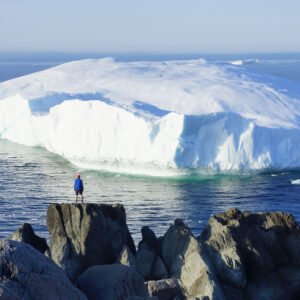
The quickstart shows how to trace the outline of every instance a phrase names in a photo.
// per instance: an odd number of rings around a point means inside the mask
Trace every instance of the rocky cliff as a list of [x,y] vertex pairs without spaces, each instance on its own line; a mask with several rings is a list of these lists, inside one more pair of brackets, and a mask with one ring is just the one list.
[[[57,287],[57,294],[62,300],[72,296],[79,299],[84,299],[82,292],[90,299],[100,300],[104,299],[117,300],[125,299],[180,300],[190,299],[213,300],[264,300],[299,299],[300,291],[300,229],[292,215],[282,212],[264,212],[260,213],[242,212],[237,209],[231,209],[226,212],[217,214],[210,218],[202,233],[197,238],[182,220],[176,219],[163,236],[157,238],[154,232],[148,227],[141,228],[142,240],[136,249],[127,226],[125,209],[120,205],[82,204],[51,204],[48,210],[47,221],[51,238],[50,255],[60,268],[47,258],[30,246],[21,243],[9,241],[0,243],[0,295],[9,295],[16,291],[21,295],[27,295],[28,290],[36,299],[44,292],[29,279],[36,278],[45,288],[49,286]],[[43,240],[36,236],[28,223],[11,236],[21,241],[31,244],[42,252],[47,248]],[[36,241],[42,242],[43,250],[38,249]],[[72,286],[65,274],[72,280],[76,287]],[[47,266],[48,273],[43,269]],[[30,284],[30,289],[24,288]]]
[[236,209],[232,209],[226,212],[218,214],[212,217],[203,231],[199,240],[200,244],[204,245],[211,261],[215,267],[215,271],[227,299],[237,300],[240,299],[299,299],[300,291],[300,228],[291,214],[280,212],[258,213],[242,212]]

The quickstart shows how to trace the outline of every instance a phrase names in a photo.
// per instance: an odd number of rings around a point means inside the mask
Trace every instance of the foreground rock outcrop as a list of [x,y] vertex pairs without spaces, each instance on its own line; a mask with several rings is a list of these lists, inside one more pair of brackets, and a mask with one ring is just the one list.
[[13,300],[18,299],[42,300],[51,300],[56,299],[67,300],[72,299],[85,300],[87,299],[81,291],[74,287],[62,269],[57,266],[53,261],[32,247],[27,244],[15,241],[4,240],[0,240],[0,298]]
[[147,297],[148,293],[146,288],[142,277],[136,271],[129,267],[118,264],[109,265],[95,266],[91,267],[84,272],[78,279],[78,287],[87,295],[89,300],[100,300],[104,299],[115,300],[120,300],[125,299],[128,297]]
[[199,241],[204,244],[209,256],[210,260],[214,265],[216,274],[220,282],[226,298],[234,300],[247,299],[259,300],[262,299],[299,299],[300,291],[300,230],[292,215],[282,212],[256,213],[242,212],[236,209],[232,209],[224,213],[217,214],[210,219],[208,224],[202,233]]
[[289,300],[298,299],[300,294],[300,229],[291,214],[281,212],[259,213],[242,212],[236,209],[217,214],[211,218],[200,236],[196,238],[186,224],[180,219],[175,220],[163,237],[157,238],[154,232],[148,227],[142,227],[142,240],[138,245],[137,252],[127,226],[125,211],[122,205],[80,204],[53,204],[48,208],[47,221],[51,238],[51,255],[53,259],[80,288],[87,294],[89,299],[143,299],[149,296],[156,297],[160,300],[190,299],[215,300],[277,300],[282,299]]
[[88,268],[94,265],[112,264],[117,258],[124,245],[128,246],[131,252],[135,254],[135,246],[126,223],[126,214],[123,206],[119,205],[89,204],[53,204],[48,207],[47,218],[48,227],[51,237],[51,243],[50,247],[52,259],[60,266],[64,269],[69,278],[73,281]]

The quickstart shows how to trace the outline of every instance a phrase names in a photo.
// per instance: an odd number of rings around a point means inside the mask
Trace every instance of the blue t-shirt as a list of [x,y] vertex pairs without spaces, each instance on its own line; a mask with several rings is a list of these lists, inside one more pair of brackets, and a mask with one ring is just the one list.
[[83,185],[83,181],[79,178],[77,178],[74,183],[74,190],[77,191],[83,191],[84,189]]

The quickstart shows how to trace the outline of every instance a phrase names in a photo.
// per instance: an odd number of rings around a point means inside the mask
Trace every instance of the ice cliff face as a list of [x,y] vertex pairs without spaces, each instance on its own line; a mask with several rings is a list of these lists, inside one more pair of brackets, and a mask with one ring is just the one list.
[[273,168],[300,168],[300,86],[291,82],[256,74],[249,74],[242,68],[227,64],[215,64],[202,61],[142,62],[116,62],[110,58],[99,60],[87,60],[69,63],[44,71],[5,82],[0,84],[0,137],[31,146],[41,146],[64,157],[79,166],[113,171],[159,175],[175,174],[179,172],[228,172],[258,170]]

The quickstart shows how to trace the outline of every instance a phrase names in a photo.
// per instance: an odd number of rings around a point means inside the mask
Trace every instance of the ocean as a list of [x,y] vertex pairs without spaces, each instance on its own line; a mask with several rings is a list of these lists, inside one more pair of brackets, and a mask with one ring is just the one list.
[[[32,148],[12,143],[4,140],[0,140],[0,238],[5,238],[25,222],[32,224],[35,231],[42,236],[49,238],[46,223],[47,208],[50,203],[57,202],[74,202],[73,185],[74,175],[80,172],[85,183],[85,201],[101,203],[122,203],[126,209],[129,228],[136,242],[141,238],[140,230],[142,226],[150,226],[158,236],[163,235],[175,218],[181,218],[190,226],[195,235],[199,234],[207,222],[210,216],[220,211],[233,207],[243,210],[260,211],[270,211],[279,210],[291,212],[300,222],[300,185],[292,184],[294,180],[300,179],[300,171],[288,171],[277,173],[272,172],[252,175],[220,175],[162,178],[125,175],[95,171],[81,170],[59,156],[50,153],[40,148]],[[251,71],[282,77],[300,84],[300,53],[295,53],[281,54],[227,54],[137,55],[110,55],[121,61],[146,60],[191,59],[203,58],[208,60],[233,62]],[[37,53],[33,54],[0,54],[0,82],[49,68],[68,61],[87,58],[100,58],[108,55],[86,54],[70,54]]]

